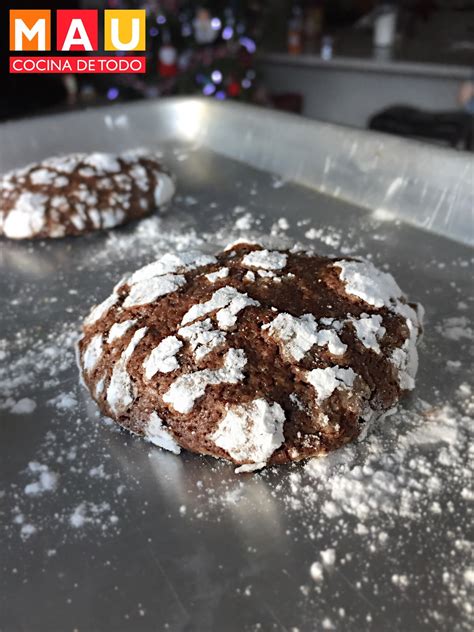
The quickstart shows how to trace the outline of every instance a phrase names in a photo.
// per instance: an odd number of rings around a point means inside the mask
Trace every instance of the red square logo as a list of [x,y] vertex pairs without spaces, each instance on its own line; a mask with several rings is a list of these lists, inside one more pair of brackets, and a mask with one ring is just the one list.
[[65,52],[70,51],[98,51],[98,10],[57,10],[57,50]]

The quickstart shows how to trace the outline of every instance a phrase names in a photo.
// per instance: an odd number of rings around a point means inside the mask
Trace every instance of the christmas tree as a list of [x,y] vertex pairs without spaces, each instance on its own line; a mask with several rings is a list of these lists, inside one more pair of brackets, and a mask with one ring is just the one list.
[[[260,39],[264,15],[263,1],[255,0],[232,0],[225,2],[214,0],[200,3],[176,0],[147,0],[140,2],[109,0],[107,4],[109,8],[141,8],[147,11],[147,73],[144,79],[129,76],[125,81],[146,96],[198,94],[219,99],[235,99],[257,102],[264,100],[262,88],[259,84],[254,62],[257,45]],[[117,98],[120,94],[120,87],[108,91],[109,98]]]

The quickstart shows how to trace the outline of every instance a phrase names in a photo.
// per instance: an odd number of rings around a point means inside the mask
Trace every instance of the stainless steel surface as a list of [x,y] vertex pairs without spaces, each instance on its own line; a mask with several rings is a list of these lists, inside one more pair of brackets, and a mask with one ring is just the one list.
[[[389,535],[388,546],[373,549],[356,533],[357,521],[350,516],[331,521],[321,512],[328,493],[311,503],[304,492],[290,489],[289,474],[303,472],[301,465],[238,478],[228,465],[190,455],[174,457],[101,423],[85,391],[79,385],[66,331],[75,331],[89,306],[105,297],[121,274],[151,260],[168,244],[187,248],[186,235],[193,229],[209,252],[237,236],[235,206],[244,207],[260,220],[252,229],[266,235],[281,216],[289,220],[288,241],[301,241],[323,251],[370,255],[377,264],[387,264],[409,296],[422,302],[428,314],[416,392],[390,424],[402,431],[419,398],[434,405],[455,401],[460,381],[469,382],[473,359],[465,338],[448,338],[439,333],[462,303],[466,319],[472,311],[472,250],[459,241],[471,241],[472,163],[457,154],[394,139],[351,131],[250,108],[186,99],[107,109],[0,126],[0,171],[58,152],[160,145],[178,178],[180,196],[162,221],[137,224],[106,234],[43,243],[0,242],[0,350],[5,376],[17,379],[15,398],[30,397],[38,406],[32,414],[14,415],[2,399],[6,384],[0,386],[0,501],[2,525],[0,556],[0,631],[10,631],[289,630],[468,630],[463,594],[454,596],[443,576],[461,570],[468,554],[452,543],[468,539],[469,523],[460,497],[464,483],[436,465],[441,507],[454,503],[454,509],[411,522],[405,515],[375,510],[368,522]],[[24,493],[31,461],[45,463],[60,476],[57,491],[36,496]],[[322,583],[313,582],[309,567],[329,547],[336,547],[338,562]],[[76,529],[70,518],[86,502],[88,522]],[[61,408],[50,401],[62,393],[71,393],[78,404]],[[382,221],[372,212],[378,208],[413,222]],[[309,228],[323,229],[326,244],[304,238]],[[22,538],[20,516],[37,531]],[[434,464],[438,457],[439,445],[423,448]],[[404,589],[391,580],[401,574],[412,579]],[[419,504],[429,497],[427,489],[420,489]],[[146,226],[162,232],[147,237]],[[459,372],[445,370],[449,359]],[[55,357],[40,351],[49,344]]]

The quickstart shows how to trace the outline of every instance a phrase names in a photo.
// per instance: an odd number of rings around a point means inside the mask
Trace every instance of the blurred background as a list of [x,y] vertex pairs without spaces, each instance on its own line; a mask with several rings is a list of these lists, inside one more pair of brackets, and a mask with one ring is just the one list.
[[[474,0],[403,0],[395,1],[353,0],[213,0],[202,2],[183,0],[119,0],[55,2],[38,3],[38,8],[111,8],[115,9],[142,8],[147,10],[147,75],[87,75],[65,76],[43,75],[9,75],[3,54],[0,84],[0,120],[104,104],[177,95],[198,95],[220,100],[236,100],[289,111],[320,120],[362,128],[371,128],[463,149],[472,149],[474,100]],[[14,8],[32,8],[32,2],[15,1]],[[8,19],[5,10],[2,14],[3,27]]]

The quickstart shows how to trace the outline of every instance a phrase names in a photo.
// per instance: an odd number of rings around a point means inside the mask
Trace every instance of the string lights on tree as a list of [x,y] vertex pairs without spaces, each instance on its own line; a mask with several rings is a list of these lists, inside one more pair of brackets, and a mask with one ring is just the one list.
[[[111,8],[130,8],[145,9],[147,13],[147,73],[145,78],[129,77],[128,81],[145,96],[184,94],[198,94],[218,99],[235,99],[247,101],[261,101],[263,94],[255,67],[255,55],[261,31],[264,9],[263,0],[230,0],[226,2],[214,0],[197,4],[188,0],[145,0],[141,2],[121,0],[108,0],[107,5]],[[113,100],[120,97],[120,87],[113,86],[108,93]]]

